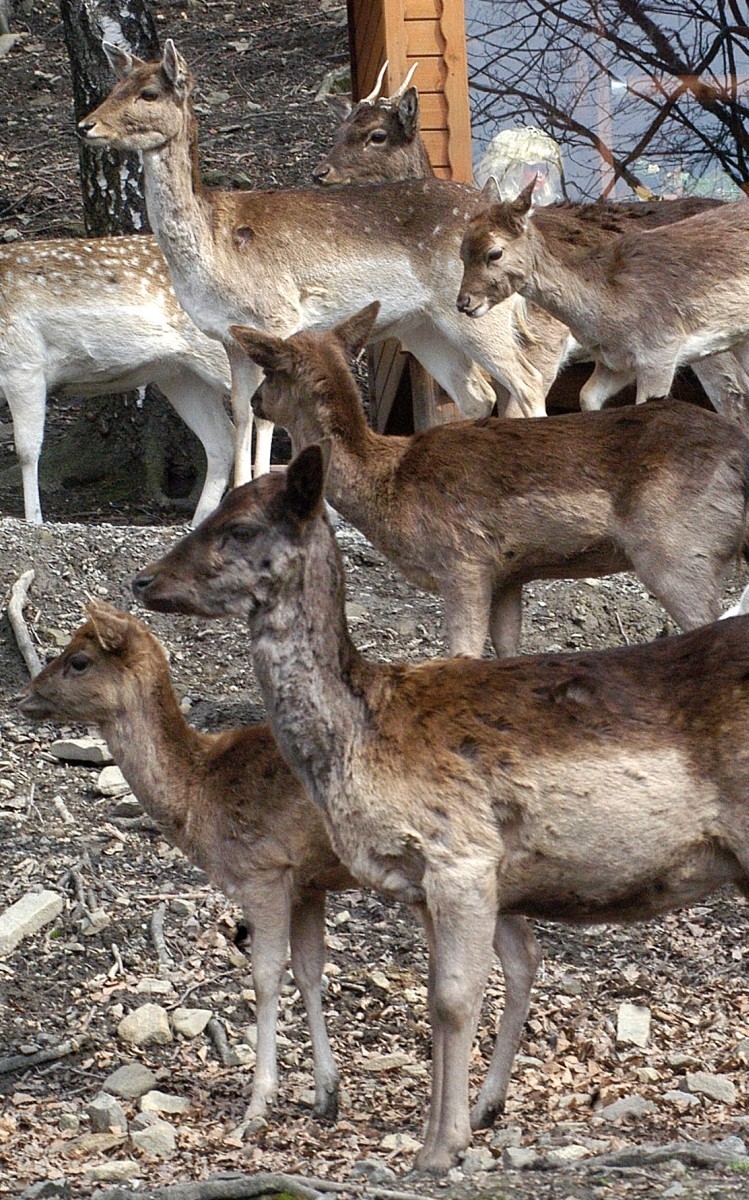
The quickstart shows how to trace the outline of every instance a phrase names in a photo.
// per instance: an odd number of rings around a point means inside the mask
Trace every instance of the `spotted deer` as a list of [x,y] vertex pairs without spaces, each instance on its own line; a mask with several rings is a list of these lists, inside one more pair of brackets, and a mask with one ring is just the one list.
[[582,409],[596,409],[628,383],[635,381],[637,403],[669,393],[677,368],[732,348],[744,372],[749,371],[749,267],[746,262],[749,245],[749,206],[743,201],[724,204],[658,229],[633,229],[613,238],[603,237],[572,210],[552,207],[532,212],[532,184],[513,202],[501,203],[492,180],[485,189],[485,209],[470,219],[460,248],[464,271],[457,304],[460,311],[477,319],[515,293],[540,304],[569,327],[578,342],[592,352],[597,366],[579,395]]
[[10,407],[16,451],[21,465],[25,519],[39,524],[42,520],[38,473],[48,395],[92,397],[156,383],[203,445],[208,471],[193,519],[196,524],[217,505],[229,482],[233,458],[233,427],[226,410],[229,397],[229,368],[223,349],[200,332],[175,299],[164,257],[152,237],[128,237],[30,242],[0,248],[0,395]]
[[539,422],[488,418],[439,426],[412,437],[385,437],[369,430],[347,358],[362,350],[378,313],[376,302],[326,334],[301,332],[285,340],[245,327],[231,327],[240,347],[267,375],[253,402],[260,415],[288,429],[295,453],[321,439],[330,439],[331,458],[326,480],[326,499],[417,585],[439,593],[443,600],[450,653],[482,656],[488,632],[498,655],[517,654],[521,630],[523,584],[534,579],[595,576],[632,569],[684,629],[718,618],[724,578],[746,543],[749,440],[732,422],[693,406],[672,401],[643,408],[551,417]]
[[[346,113],[331,149],[312,172],[319,184],[355,184],[430,177],[433,173],[419,127],[419,95],[408,76],[390,98],[379,95],[385,64],[372,93],[353,107],[342,105],[343,98],[329,98]],[[656,228],[716,207],[720,202],[704,197],[688,196],[670,200],[562,205],[556,207],[584,223],[587,238],[597,237],[602,245],[628,230]],[[749,377],[734,353],[726,352],[700,359],[691,364],[711,402],[720,413],[749,428]],[[553,317],[531,302],[526,311],[526,327],[533,339],[525,353],[533,359],[536,345],[543,346],[550,336],[553,342],[560,334]],[[577,344],[567,347],[575,361],[587,360],[591,353]],[[505,409],[505,415],[523,415],[512,401]]]
[[[142,152],[148,217],[169,265],[177,297],[203,332],[225,344],[232,375],[232,404],[237,431],[236,482],[250,476],[251,399],[263,373],[240,352],[228,331],[231,324],[250,324],[282,337],[304,328],[328,329],[378,296],[383,303],[374,338],[398,337],[468,416],[487,414],[495,403],[494,389],[471,365],[475,362],[509,390],[526,413],[544,412],[544,396],[570,340],[563,329],[555,345],[547,338],[528,358],[524,300],[500,307],[481,327],[455,312],[454,294],[459,282],[458,251],[463,228],[481,197],[461,185],[437,180],[417,180],[345,190],[325,189],[267,192],[206,190],[197,162],[197,127],[191,100],[193,81],[186,64],[169,39],[159,62],[145,63],[114,47],[105,48],[119,79],[109,97],[80,124],[88,142]],[[256,473],[267,466],[271,426],[260,422]]]
[[88,607],[88,620],[76,631],[66,649],[30,682],[19,698],[21,712],[33,719],[96,724],[134,794],[168,839],[242,910],[251,935],[253,985],[256,994],[257,1059],[246,1122],[265,1118],[278,1093],[276,1030],[281,981],[289,943],[295,980],[303,999],[310,1030],[315,1080],[314,1112],[319,1118],[336,1119],[340,1082],[329,1044],[321,1001],[321,982],[325,956],[325,893],[357,885],[332,850],[321,816],[283,760],[267,724],[204,734],[187,724],[175,696],[164,648],[141,621],[100,601]]
[[469,1118],[469,1059],[494,941],[512,989],[516,980],[532,981],[539,956],[526,916],[586,924],[641,920],[685,906],[730,882],[749,898],[749,619],[737,618],[647,645],[578,654],[547,654],[506,660],[446,659],[416,665],[369,662],[356,650],[346,625],[344,569],[323,505],[326,448],[312,444],[293,460],[285,476],[266,476],[229,493],[216,513],[133,580],[136,595],[151,609],[213,617],[245,615],[254,667],[278,746],[321,810],[334,848],[357,879],[413,907],[424,924],[430,955],[428,985],[432,1038],[432,1100],[418,1167],[440,1173],[452,1166],[476,1129],[489,1124],[502,1106],[513,1055],[498,1040],[486,1079]]

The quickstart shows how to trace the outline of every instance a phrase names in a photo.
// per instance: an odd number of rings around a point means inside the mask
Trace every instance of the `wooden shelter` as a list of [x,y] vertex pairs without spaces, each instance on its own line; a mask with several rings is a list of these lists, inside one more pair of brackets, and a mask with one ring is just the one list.
[[[382,89],[387,93],[394,91],[415,62],[419,64],[414,81],[419,90],[422,134],[433,168],[438,176],[462,182],[472,181],[471,137],[464,5],[463,0],[348,0],[349,33],[353,98],[371,93],[383,62],[389,63]],[[374,398],[373,421],[380,431],[392,425],[391,416],[411,400],[415,430],[455,418],[459,411],[416,362],[405,355],[395,340],[376,347],[370,362]]]

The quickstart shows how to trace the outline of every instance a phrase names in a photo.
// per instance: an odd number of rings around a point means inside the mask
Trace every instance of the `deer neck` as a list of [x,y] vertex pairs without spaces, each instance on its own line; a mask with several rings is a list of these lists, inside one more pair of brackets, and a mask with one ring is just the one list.
[[272,728],[282,753],[319,807],[328,813],[330,797],[344,789],[351,752],[367,719],[367,677],[376,669],[362,660],[351,640],[345,618],[344,576],[340,555],[325,516],[315,517],[307,545],[298,567],[304,579],[299,587],[299,577],[277,597],[271,610],[260,610],[250,617],[254,666]]
[[166,677],[138,685],[137,697],[130,697],[127,706],[114,718],[101,724],[101,730],[114,760],[143,808],[161,827],[169,840],[179,845],[194,790],[200,787],[201,750],[206,738],[188,725],[179,708],[170,680]]
[[160,148],[143,152],[145,200],[149,221],[158,242],[165,254],[176,283],[181,274],[211,251],[213,242],[210,200],[200,178],[197,149],[197,124],[193,114],[187,111],[183,131]]
[[607,286],[598,251],[577,249],[541,230],[531,220],[528,233],[531,250],[530,269],[521,293],[524,297],[537,303],[570,328],[578,341],[585,345],[594,344],[602,306],[602,292]]

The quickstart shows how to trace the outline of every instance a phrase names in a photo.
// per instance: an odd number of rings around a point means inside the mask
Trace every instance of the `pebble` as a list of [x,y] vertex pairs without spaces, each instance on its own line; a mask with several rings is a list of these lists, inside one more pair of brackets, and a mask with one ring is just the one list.
[[106,743],[102,740],[88,736],[86,737],[60,739],[49,745],[49,753],[60,760],[68,762],[103,766],[112,763],[112,758]]
[[520,1147],[522,1143],[522,1130],[516,1127],[509,1126],[505,1128],[498,1130],[493,1137],[491,1144],[493,1148],[503,1150],[510,1147]]
[[505,1168],[519,1170],[530,1169],[538,1165],[541,1161],[541,1156],[533,1149],[526,1147],[520,1147],[508,1146],[503,1152],[502,1161]]
[[686,1074],[686,1088],[689,1092],[702,1094],[713,1100],[730,1105],[735,1104],[737,1099],[737,1091],[735,1086],[728,1076],[700,1071]]
[[172,980],[149,976],[144,976],[139,980],[135,990],[137,994],[160,995],[172,995],[175,989]]
[[643,1048],[647,1046],[650,1030],[651,1016],[650,1011],[647,1007],[624,1003],[619,1006],[617,1018],[617,1028],[616,1041],[618,1045],[632,1045]]
[[0,915],[0,956],[8,954],[25,938],[36,933],[60,915],[63,909],[63,897],[57,893],[49,890],[34,892],[28,892]]
[[372,1073],[382,1073],[401,1069],[405,1066],[411,1064],[413,1061],[410,1055],[402,1053],[394,1052],[394,1053],[382,1055],[374,1055],[360,1061],[360,1065],[363,1070]]
[[138,800],[131,794],[124,794],[112,808],[111,811],[113,817],[128,818],[134,818],[143,815],[143,810]]
[[100,773],[97,779],[96,788],[99,794],[110,797],[120,796],[130,792],[130,788],[121,771],[116,765],[110,765],[105,767]]
[[663,1094],[663,1099],[675,1105],[681,1112],[685,1112],[691,1108],[698,1107],[701,1102],[698,1096],[677,1089],[668,1091]]
[[637,1093],[618,1099],[600,1110],[598,1115],[607,1121],[616,1121],[630,1117],[637,1117],[655,1111],[656,1106],[651,1102],[646,1100]]
[[127,1043],[138,1046],[169,1043],[173,1040],[167,1012],[161,1005],[147,1003],[132,1011],[119,1022],[117,1029],[118,1036]]
[[[158,1120],[146,1127],[132,1130],[131,1139],[134,1146],[142,1152],[153,1157],[168,1157],[176,1150],[176,1132],[174,1128],[169,1122]],[[139,1114],[143,1116],[148,1114]]]
[[736,1056],[741,1064],[745,1066],[749,1066],[749,1038],[743,1038],[737,1045],[735,1051]]
[[551,1150],[547,1156],[548,1161],[556,1166],[567,1166],[578,1162],[590,1156],[590,1150],[586,1147],[580,1144],[571,1144]]
[[670,1184],[661,1194],[662,1200],[670,1200],[683,1194],[686,1189],[685,1184],[677,1180]]
[[731,1154],[735,1154],[739,1157],[743,1157],[748,1155],[747,1145],[742,1138],[734,1135],[729,1135],[717,1143],[717,1147]]
[[80,1127],[80,1119],[76,1114],[62,1112],[58,1120],[58,1128],[62,1131],[68,1131],[77,1132]]
[[98,908],[84,916],[81,922],[79,931],[82,936],[93,936],[103,931],[111,923],[111,919],[108,913],[102,908]]
[[213,1015],[212,1010],[199,1008],[190,1008],[178,1007],[171,1014],[172,1026],[175,1032],[189,1039],[195,1038],[203,1032]]
[[380,1145],[382,1149],[390,1151],[400,1151],[414,1153],[421,1149],[422,1143],[418,1141],[409,1134],[401,1132],[386,1134],[381,1140]]
[[106,1132],[90,1132],[82,1135],[66,1143],[63,1154],[69,1157],[83,1157],[108,1151],[122,1144],[125,1135]]
[[398,1179],[397,1174],[378,1158],[368,1158],[354,1164],[350,1172],[352,1178],[364,1177],[371,1186],[386,1186],[395,1184]]
[[125,1099],[137,1099],[155,1087],[157,1081],[155,1073],[141,1063],[133,1061],[124,1064],[103,1081],[102,1090]]
[[84,1173],[84,1178],[96,1182],[121,1182],[141,1178],[141,1167],[134,1159],[123,1159],[121,1160],[114,1160],[98,1164],[86,1169]]
[[101,1092],[86,1108],[92,1131],[97,1132],[127,1132],[127,1120],[124,1110],[113,1095]]
[[463,1173],[470,1176],[478,1172],[485,1172],[492,1171],[499,1165],[499,1161],[487,1147],[473,1147],[466,1150],[461,1163]]
[[185,1112],[190,1106],[189,1098],[168,1094],[155,1089],[143,1094],[139,1101],[139,1107],[141,1111],[177,1114]]

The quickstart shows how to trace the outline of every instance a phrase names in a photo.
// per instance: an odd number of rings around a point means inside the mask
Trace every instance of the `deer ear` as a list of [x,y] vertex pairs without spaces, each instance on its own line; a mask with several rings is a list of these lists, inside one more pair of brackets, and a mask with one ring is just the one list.
[[136,65],[141,62],[126,50],[104,40],[102,43],[102,49],[115,75],[119,79],[124,78],[130,74]]
[[404,134],[409,141],[413,140],[418,131],[419,119],[419,100],[417,88],[413,86],[408,88],[398,103],[397,110],[397,117]]
[[290,371],[293,361],[293,352],[284,340],[254,328],[240,325],[231,325],[230,332],[247,356],[267,372]]
[[92,601],[87,605],[86,612],[97,640],[104,651],[110,653],[116,653],[122,651],[129,640],[130,628],[129,617],[112,606],[99,601]]
[[315,443],[302,450],[288,467],[286,474],[286,497],[287,505],[293,515],[300,521],[305,521],[315,513],[323,498],[324,485],[330,453],[331,446]]
[[177,50],[172,38],[165,41],[162,62],[162,67],[169,81],[180,97],[186,93],[189,76],[188,68],[185,60]]
[[353,104],[351,96],[344,93],[327,93],[324,98],[324,102],[336,115],[341,121],[345,121],[353,110]]
[[355,358],[368,342],[381,307],[379,301],[374,301],[337,326],[333,331],[334,335],[341,344],[348,355]]
[[494,176],[490,175],[487,179],[481,191],[481,197],[487,204],[492,205],[502,203],[502,200],[497,180]]
[[535,174],[533,178],[519,194],[512,203],[512,209],[517,215],[525,216],[530,213],[533,207],[533,197],[534,191],[539,175]]

